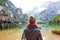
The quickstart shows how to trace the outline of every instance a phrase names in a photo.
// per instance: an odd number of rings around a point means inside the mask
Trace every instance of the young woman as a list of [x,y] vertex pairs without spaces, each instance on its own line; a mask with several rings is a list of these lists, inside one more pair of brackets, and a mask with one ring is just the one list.
[[42,36],[41,32],[37,26],[36,21],[36,19],[32,16],[30,16],[29,19],[29,25],[28,23],[26,30],[25,28],[24,32],[22,36],[22,40],[43,40],[42,37]]

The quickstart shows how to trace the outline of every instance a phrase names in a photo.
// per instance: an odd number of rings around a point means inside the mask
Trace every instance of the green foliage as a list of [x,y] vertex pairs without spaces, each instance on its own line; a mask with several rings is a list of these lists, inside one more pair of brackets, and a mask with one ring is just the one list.
[[58,14],[58,15],[50,20],[49,19],[49,23],[60,23],[60,14]]
[[54,18],[53,19],[54,21],[58,21],[59,20],[60,22],[60,15],[58,15]]
[[6,0],[0,0],[0,5],[5,5],[4,2],[8,1]]
[[4,2],[8,0],[0,0],[0,2]]
[[4,1],[5,0],[0,0],[0,3]]
[[22,18],[21,18],[19,19],[21,23],[26,24],[28,22]]
[[7,1],[8,0],[0,0],[0,3]]

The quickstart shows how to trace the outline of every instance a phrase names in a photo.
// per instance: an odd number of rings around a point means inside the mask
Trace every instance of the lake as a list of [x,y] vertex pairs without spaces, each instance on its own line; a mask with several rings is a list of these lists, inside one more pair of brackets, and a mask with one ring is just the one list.
[[60,30],[60,25],[55,25],[43,24],[38,24],[38,27],[41,27],[41,30],[44,40],[60,40],[60,35],[59,35],[54,34],[50,31],[55,29],[57,30]]

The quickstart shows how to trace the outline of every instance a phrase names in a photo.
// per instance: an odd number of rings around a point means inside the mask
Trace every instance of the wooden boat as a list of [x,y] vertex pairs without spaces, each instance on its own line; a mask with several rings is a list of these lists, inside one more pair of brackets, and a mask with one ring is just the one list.
[[60,35],[60,30],[52,30],[52,33]]

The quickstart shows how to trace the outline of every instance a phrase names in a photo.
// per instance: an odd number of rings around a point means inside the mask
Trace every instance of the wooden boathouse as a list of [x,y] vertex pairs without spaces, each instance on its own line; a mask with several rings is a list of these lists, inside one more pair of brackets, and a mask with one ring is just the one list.
[[17,20],[8,16],[8,14],[0,14],[0,29],[6,29],[15,27],[19,26],[19,20]]

